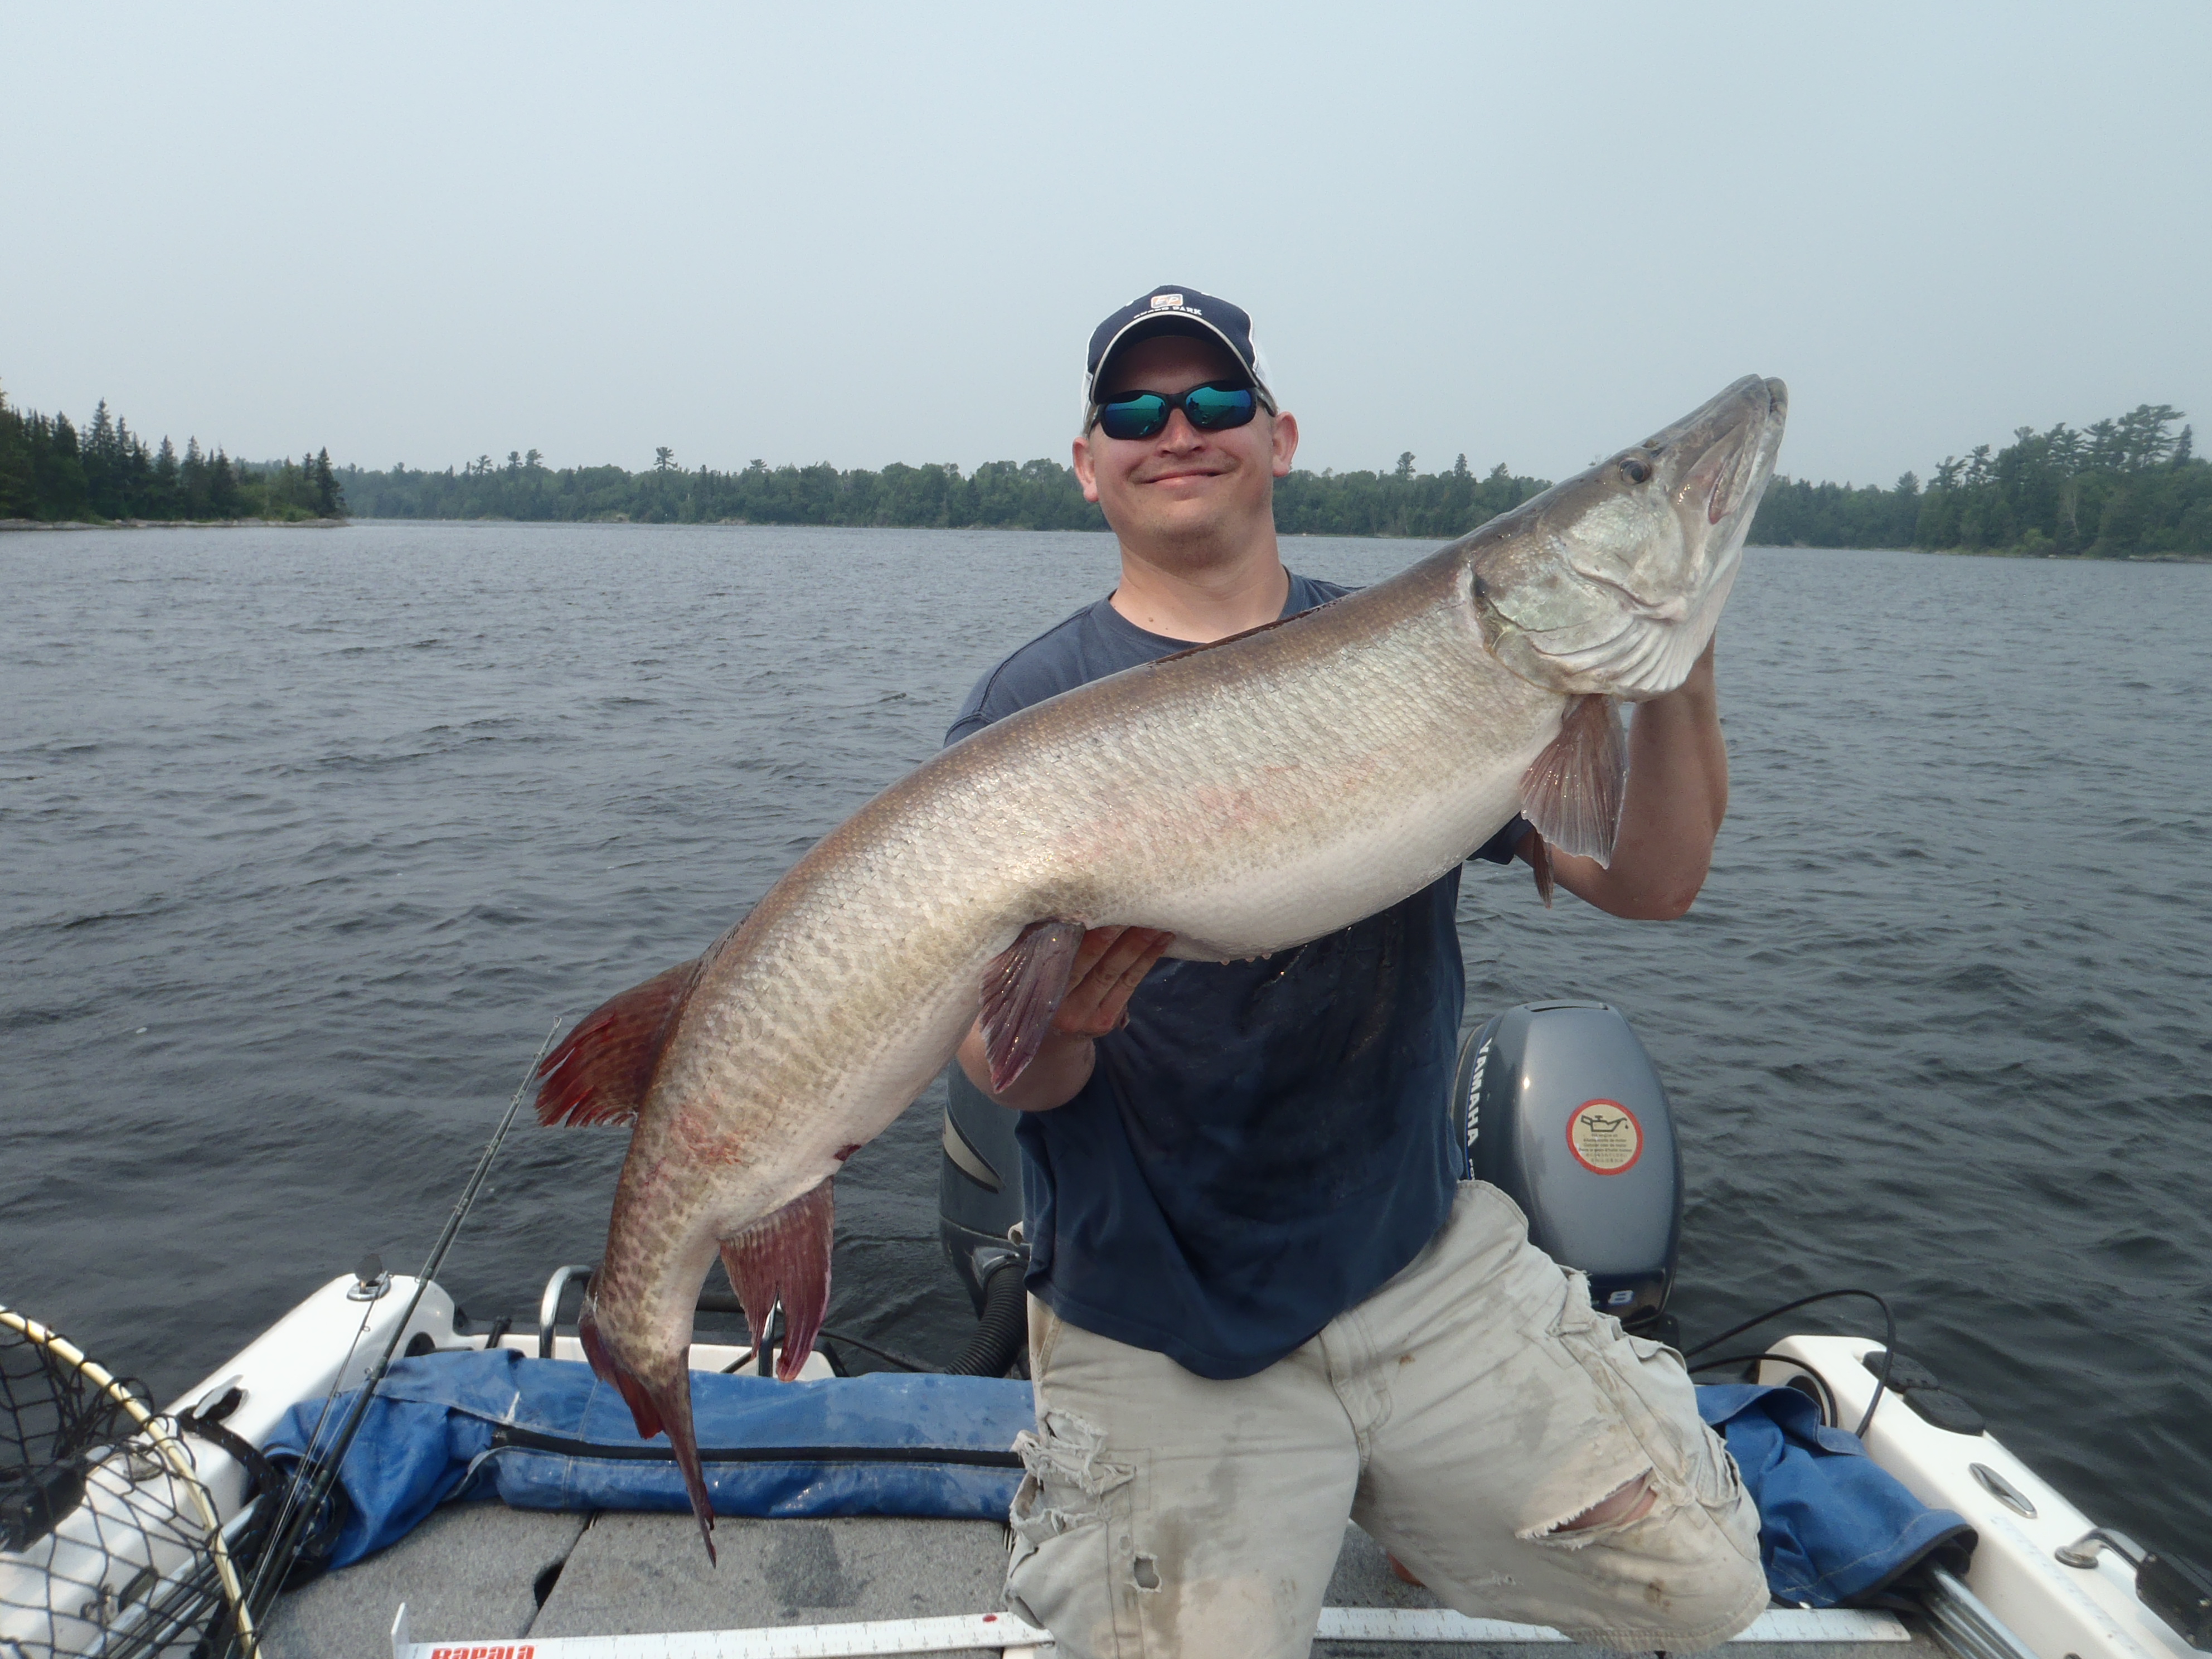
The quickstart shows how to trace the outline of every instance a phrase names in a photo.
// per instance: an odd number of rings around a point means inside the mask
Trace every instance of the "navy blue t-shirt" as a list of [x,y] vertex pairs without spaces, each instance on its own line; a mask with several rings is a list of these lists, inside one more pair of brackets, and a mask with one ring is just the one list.
[[[1092,1078],[1062,1107],[1021,1116],[1029,1289],[1070,1324],[1164,1355],[1200,1376],[1224,1380],[1255,1374],[1292,1351],[1408,1264],[1447,1218],[1461,1166],[1447,1106],[1465,982],[1455,923],[1458,869],[1423,890],[1355,926],[1265,959],[1225,964],[1162,960],[1132,997],[1127,1028],[1098,1040]],[[977,682],[947,735],[948,744],[1034,702],[1190,646],[1139,629],[1102,599],[1013,653]],[[1349,590],[1292,574],[1284,616],[1314,607]],[[1516,817],[1477,854],[1508,863],[1526,823]]]

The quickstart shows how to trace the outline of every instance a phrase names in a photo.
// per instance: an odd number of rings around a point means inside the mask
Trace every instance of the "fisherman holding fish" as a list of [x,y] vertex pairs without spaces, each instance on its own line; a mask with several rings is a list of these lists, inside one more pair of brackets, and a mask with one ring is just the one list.
[[[1593,1311],[1584,1281],[1534,1249],[1514,1203],[1489,1184],[1462,1181],[1447,1105],[1463,1001],[1458,868],[1352,927],[1252,961],[1164,960],[1174,935],[1136,926],[1084,931],[1057,1013],[1019,1077],[996,1089],[983,1020],[957,1054],[975,1085],[1021,1112],[1036,1425],[1012,1516],[1012,1605],[1056,1636],[1061,1654],[1304,1655],[1350,1516],[1460,1611],[1558,1627],[1573,1639],[1625,1649],[1701,1650],[1739,1632],[1766,1604],[1754,1512],[1721,1441],[1700,1422],[1680,1358]],[[948,735],[954,742],[1076,686],[1310,611],[1347,590],[1285,568],[1273,519],[1272,485],[1291,470],[1299,428],[1279,405],[1243,310],[1187,287],[1162,287],[1112,313],[1091,337],[1074,471],[1120,542],[1115,589],[1012,653],[978,682]],[[1500,866],[1519,857],[1585,902],[1623,918],[1677,917],[1700,890],[1728,797],[1709,635],[1684,680],[1637,708],[1610,860],[1560,849],[1516,816],[1474,854]]]
[[[630,1127],[605,1246],[577,1320],[583,1350],[648,1437],[665,1431],[711,1559],[715,1496],[697,1449],[688,1358],[699,1291],[718,1253],[759,1343],[781,1308],[776,1376],[796,1377],[829,1306],[835,1176],[953,1060],[1021,1116],[1037,1424],[1014,1514],[1009,1596],[1054,1631],[1065,1655],[1304,1653],[1350,1515],[1450,1603],[1622,1648],[1697,1649],[1739,1631],[1765,1603],[1753,1513],[1675,1358],[1592,1311],[1585,1283],[1528,1247],[1523,1218],[1496,1188],[1467,1182],[1446,1104],[1464,988],[1453,913],[1463,862],[1528,857],[1539,878],[1623,916],[1678,915],[1701,886],[1727,793],[1709,647],[1787,418],[1782,384],[1746,376],[1669,426],[1357,593],[1285,572],[1276,548],[1271,491],[1297,449],[1242,311],[1188,289],[1156,290],[1109,319],[1091,338],[1076,471],[1120,538],[1120,585],[984,676],[944,748],[820,840],[707,951],[615,996],[580,1020],[540,1066],[539,1121]],[[1617,703],[1643,705],[1624,737]]]

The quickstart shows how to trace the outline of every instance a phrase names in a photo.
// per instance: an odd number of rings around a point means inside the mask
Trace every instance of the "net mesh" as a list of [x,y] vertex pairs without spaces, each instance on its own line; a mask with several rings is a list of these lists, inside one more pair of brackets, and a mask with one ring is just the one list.
[[190,1466],[185,1442],[167,1435],[167,1455],[124,1402],[126,1393],[144,1406],[143,1386],[110,1379],[42,1327],[0,1316],[0,1659],[95,1656],[105,1659],[209,1649],[221,1636],[210,1631],[224,1603],[208,1528],[175,1460]]

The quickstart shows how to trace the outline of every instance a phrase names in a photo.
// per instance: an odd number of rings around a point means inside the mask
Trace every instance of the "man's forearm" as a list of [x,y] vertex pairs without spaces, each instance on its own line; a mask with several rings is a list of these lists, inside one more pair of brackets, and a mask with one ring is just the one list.
[[960,1046],[957,1056],[963,1072],[978,1090],[999,1104],[1023,1111],[1048,1110],[1066,1103],[1087,1084],[1096,1061],[1092,1038],[1054,1030],[1048,1035],[1034,1060],[1004,1092],[992,1091],[981,1026],[972,1028]]
[[1729,799],[1728,762],[1718,717],[1711,645],[1681,687],[1637,707],[1630,732],[1630,769],[1620,830],[1610,865],[1553,853],[1554,873],[1560,885],[1609,914],[1638,919],[1670,919],[1686,913],[1701,890]]

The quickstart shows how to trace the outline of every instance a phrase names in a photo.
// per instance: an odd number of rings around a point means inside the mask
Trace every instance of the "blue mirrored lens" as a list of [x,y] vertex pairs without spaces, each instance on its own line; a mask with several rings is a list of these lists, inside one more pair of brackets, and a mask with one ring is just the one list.
[[1255,395],[1250,388],[1208,385],[1195,388],[1185,394],[1182,402],[1185,414],[1194,426],[1201,429],[1216,429],[1240,426],[1252,420],[1255,409]]
[[1100,409],[1100,423],[1108,436],[1119,440],[1135,440],[1154,436],[1165,427],[1170,408],[1169,400],[1160,394],[1148,392],[1105,403]]

